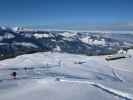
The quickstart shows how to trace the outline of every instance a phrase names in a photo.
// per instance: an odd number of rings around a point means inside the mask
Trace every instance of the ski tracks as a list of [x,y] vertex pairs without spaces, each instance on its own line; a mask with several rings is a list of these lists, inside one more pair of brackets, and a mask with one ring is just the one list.
[[92,86],[102,90],[103,91],[113,95],[116,96],[120,97],[122,99],[129,100],[133,100],[133,94],[128,94],[130,93],[123,92],[119,90],[107,87],[101,84],[96,82],[83,81],[69,80],[61,79],[57,81],[64,82],[76,83],[80,83],[84,84],[84,83]]

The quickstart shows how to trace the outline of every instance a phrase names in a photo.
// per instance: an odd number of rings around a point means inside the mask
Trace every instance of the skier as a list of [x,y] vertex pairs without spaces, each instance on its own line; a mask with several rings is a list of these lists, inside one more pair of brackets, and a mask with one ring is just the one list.
[[11,75],[13,78],[14,79],[16,79],[17,73],[16,72],[12,72]]

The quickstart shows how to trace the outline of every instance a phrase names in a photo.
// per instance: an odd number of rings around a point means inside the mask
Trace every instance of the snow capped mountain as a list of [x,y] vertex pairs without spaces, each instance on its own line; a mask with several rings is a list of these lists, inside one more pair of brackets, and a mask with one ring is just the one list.
[[61,32],[63,33],[58,33],[61,35],[68,38],[71,37],[75,36],[77,33],[75,32]]
[[9,32],[13,31],[12,28],[5,26],[0,26],[0,31],[9,31]]
[[[117,51],[121,49],[122,48],[126,49],[132,47],[132,43],[128,41],[118,40],[120,39],[115,39],[108,37],[107,36],[107,35],[95,33],[83,32],[79,32],[61,31],[45,31],[29,29],[26,28],[26,29],[20,27],[15,28],[11,28],[1,27],[0,30],[0,55],[5,55],[1,57],[0,58],[0,59],[4,59],[10,57],[14,57],[18,55],[29,53],[47,51],[57,51],[71,53],[77,54],[92,55],[103,55],[117,53]],[[58,47],[58,51],[57,49]]]
[[15,38],[15,35],[14,35],[10,33],[6,33],[5,32],[4,39],[11,39]]
[[18,46],[16,45],[21,46],[23,46],[29,48],[27,47],[31,48],[29,47],[38,48],[38,46],[34,44],[26,42],[16,42],[15,44],[15,42],[12,44]]
[[[28,29],[20,28],[18,27],[13,29],[4,27],[0,27],[0,61],[0,79],[0,100],[35,100],[39,99],[54,100],[88,100],[88,98],[92,100],[99,100],[99,98],[102,100],[132,100],[133,98],[133,62],[133,45],[132,38],[133,40],[133,35],[129,35],[124,38],[122,34],[103,34],[84,32],[58,31],[44,31]],[[124,57],[120,59],[109,61],[106,57],[120,57],[122,53],[124,53]],[[15,77],[13,73],[17,73]],[[108,55],[112,53],[114,55]]]
[[14,27],[11,29],[15,32],[17,32],[19,27]]
[[84,43],[92,45],[98,45],[105,46],[106,44],[105,39],[97,40],[98,39],[93,39],[90,37],[86,37],[79,39]]

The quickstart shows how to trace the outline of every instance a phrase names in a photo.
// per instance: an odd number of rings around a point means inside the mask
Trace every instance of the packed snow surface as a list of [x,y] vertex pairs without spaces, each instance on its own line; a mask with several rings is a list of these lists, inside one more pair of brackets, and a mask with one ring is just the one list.
[[[33,54],[27,54],[13,58],[1,61],[0,62],[0,100],[38,100],[36,99],[43,100],[90,100],[100,100],[114,100],[133,100],[133,61],[133,50],[129,50],[128,53],[129,57],[116,60],[108,61],[105,60],[106,56],[88,56],[71,54],[54,52],[37,53]],[[12,76],[10,74],[14,71],[18,72],[17,73],[17,78],[12,80]]]

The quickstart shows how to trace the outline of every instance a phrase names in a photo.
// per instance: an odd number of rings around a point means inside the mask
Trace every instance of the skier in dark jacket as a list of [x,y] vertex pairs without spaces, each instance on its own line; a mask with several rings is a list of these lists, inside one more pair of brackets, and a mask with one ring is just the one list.
[[12,72],[11,75],[13,78],[14,79],[16,79],[17,73],[16,72]]

